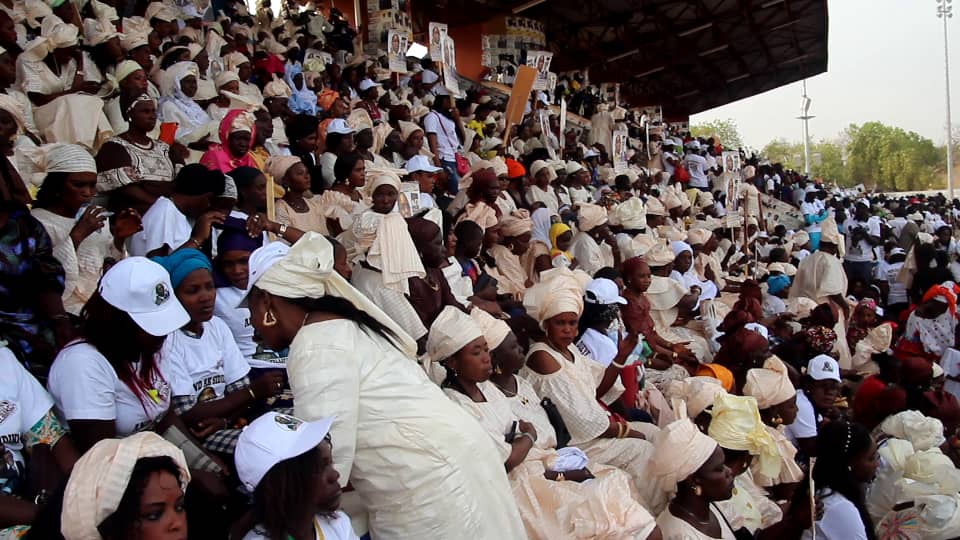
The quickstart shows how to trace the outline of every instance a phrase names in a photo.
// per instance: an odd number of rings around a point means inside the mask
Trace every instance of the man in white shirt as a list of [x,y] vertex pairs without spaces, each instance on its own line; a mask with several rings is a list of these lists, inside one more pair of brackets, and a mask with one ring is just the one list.
[[689,188],[696,188],[702,191],[709,191],[709,182],[706,175],[707,165],[707,161],[704,157],[700,155],[700,143],[695,140],[688,144],[688,151],[684,159],[687,168],[690,175]]
[[452,98],[448,95],[438,95],[435,99],[432,111],[425,116],[423,123],[430,149],[434,156],[434,165],[441,167],[446,171],[448,179],[447,189],[451,195],[455,195],[459,189],[460,176],[457,170],[456,153],[460,150],[463,133],[459,120],[459,113],[453,103]]
[[876,216],[870,216],[868,207],[862,203],[857,203],[854,217],[844,222],[844,230],[846,234],[846,252],[844,260],[844,266],[850,282],[860,280],[867,284],[871,282],[876,259],[874,251],[874,247],[880,244],[880,218]]

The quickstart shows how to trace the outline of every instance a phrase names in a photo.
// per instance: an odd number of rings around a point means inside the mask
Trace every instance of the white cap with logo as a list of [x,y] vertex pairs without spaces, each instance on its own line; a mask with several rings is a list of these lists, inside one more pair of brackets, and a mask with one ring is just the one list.
[[620,304],[627,305],[627,300],[621,296],[619,288],[615,282],[606,278],[595,278],[586,287],[584,298],[586,303],[605,305]]
[[839,364],[835,359],[825,354],[821,354],[813,358],[808,362],[807,373],[811,378],[818,381],[829,380],[841,381]]
[[327,417],[311,423],[292,416],[271,411],[264,414],[245,427],[238,438],[234,455],[234,461],[238,477],[244,486],[252,493],[273,466],[282,461],[299,456],[316,447],[325,439],[334,421],[334,417]]
[[327,133],[335,133],[343,135],[351,134],[355,131],[351,128],[343,118],[337,118],[332,120],[327,129]]
[[436,173],[442,170],[442,168],[432,165],[426,156],[422,155],[415,155],[408,160],[404,166],[404,168],[408,173],[421,172]]
[[191,320],[189,315],[175,296],[168,272],[159,264],[144,257],[128,257],[116,263],[102,277],[98,290],[103,299],[112,306],[127,313],[142,330],[156,337],[165,336],[187,324]]

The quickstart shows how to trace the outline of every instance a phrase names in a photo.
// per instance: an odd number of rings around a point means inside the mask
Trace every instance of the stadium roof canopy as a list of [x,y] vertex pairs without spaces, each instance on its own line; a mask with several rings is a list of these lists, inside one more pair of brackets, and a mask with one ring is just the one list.
[[556,54],[551,71],[560,72],[589,67],[590,81],[622,83],[621,94],[634,105],[663,105],[666,117],[686,116],[764,92],[771,89],[825,72],[827,68],[828,10],[825,0],[447,0],[442,1],[451,26],[476,22],[478,15],[494,16],[514,14],[545,22],[548,45]]

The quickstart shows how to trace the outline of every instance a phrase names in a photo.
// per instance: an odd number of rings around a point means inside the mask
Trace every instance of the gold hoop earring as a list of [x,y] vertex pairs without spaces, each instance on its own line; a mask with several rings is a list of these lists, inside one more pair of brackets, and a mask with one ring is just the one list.
[[273,314],[272,310],[268,310],[268,311],[264,313],[262,324],[265,327],[272,327],[276,325],[278,321]]
[[694,495],[698,497],[702,496],[702,487],[699,485],[694,485],[693,490]]
[[776,425],[778,426],[783,424],[783,420],[781,416],[777,415],[772,418],[772,422]]

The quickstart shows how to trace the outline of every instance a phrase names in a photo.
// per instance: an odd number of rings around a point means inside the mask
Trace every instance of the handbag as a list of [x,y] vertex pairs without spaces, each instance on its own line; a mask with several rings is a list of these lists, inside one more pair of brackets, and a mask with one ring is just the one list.
[[[461,177],[471,172],[471,166],[469,160],[466,159],[459,150],[454,152],[454,156],[456,165],[456,171]],[[446,136],[450,138],[449,134],[444,126],[442,119],[439,114],[434,111],[433,114],[437,114],[438,123]]]
[[681,164],[677,164],[675,168],[674,177],[677,180],[683,183],[689,182],[690,178],[690,174],[688,170],[685,165]]
[[545,397],[541,400],[540,404],[545,411],[546,415],[556,434],[556,450],[565,447],[569,442],[571,438],[570,434],[560,413],[556,405],[548,398]]

